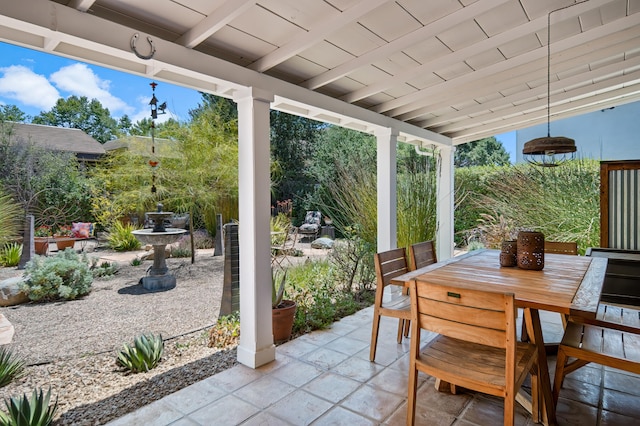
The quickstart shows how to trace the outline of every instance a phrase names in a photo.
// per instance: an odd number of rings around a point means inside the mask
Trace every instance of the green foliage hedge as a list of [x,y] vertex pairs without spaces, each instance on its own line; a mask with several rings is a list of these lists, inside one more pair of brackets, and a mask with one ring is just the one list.
[[[526,164],[521,164],[514,166],[489,168],[485,167],[456,169],[456,238],[463,244],[473,240],[493,240],[486,234],[508,227],[515,231],[519,229],[533,229],[544,233],[547,240],[562,241],[576,241],[582,254],[587,247],[598,246],[600,229],[599,222],[599,162],[594,160],[574,160],[554,168],[541,168]],[[483,220],[482,227],[478,228],[479,220]]]

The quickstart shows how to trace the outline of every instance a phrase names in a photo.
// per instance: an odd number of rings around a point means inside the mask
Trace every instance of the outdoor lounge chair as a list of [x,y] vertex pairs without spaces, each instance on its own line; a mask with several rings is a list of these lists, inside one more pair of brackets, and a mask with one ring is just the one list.
[[304,223],[299,226],[298,231],[299,234],[311,236],[315,239],[318,235],[321,229],[321,225],[322,215],[320,211],[307,211],[305,218]]

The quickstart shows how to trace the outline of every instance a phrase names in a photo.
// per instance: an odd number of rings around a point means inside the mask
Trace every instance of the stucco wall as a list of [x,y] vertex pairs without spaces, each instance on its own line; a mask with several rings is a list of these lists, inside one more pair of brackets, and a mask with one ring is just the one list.
[[[565,136],[575,139],[577,148],[577,157],[604,160],[617,160],[640,159],[640,102],[635,102],[596,112],[557,121],[551,123],[551,136]],[[524,143],[534,138],[546,136],[547,132],[547,123],[516,131],[516,162],[523,162],[522,151]]]

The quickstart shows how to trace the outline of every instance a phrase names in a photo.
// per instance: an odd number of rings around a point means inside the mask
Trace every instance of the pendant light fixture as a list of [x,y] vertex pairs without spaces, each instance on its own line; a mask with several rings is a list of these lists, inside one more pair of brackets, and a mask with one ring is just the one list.
[[523,149],[523,156],[525,160],[532,164],[543,167],[554,167],[560,165],[565,161],[570,160],[575,158],[576,147],[574,139],[562,136],[552,137],[550,133],[550,99],[551,71],[550,67],[551,61],[551,13],[578,4],[578,2],[571,5],[548,12],[547,33],[547,136],[533,139],[525,143]]

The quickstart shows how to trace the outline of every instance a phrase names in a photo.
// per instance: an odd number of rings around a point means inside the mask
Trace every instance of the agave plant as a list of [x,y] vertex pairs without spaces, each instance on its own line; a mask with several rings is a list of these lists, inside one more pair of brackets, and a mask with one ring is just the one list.
[[13,380],[23,376],[24,374],[24,361],[15,357],[10,350],[2,347],[0,349],[0,387],[4,387]]
[[117,363],[135,373],[148,371],[154,368],[159,363],[163,353],[164,347],[164,343],[161,335],[143,335],[135,338],[133,347],[125,343],[117,358]]
[[57,396],[54,405],[50,406],[51,388],[45,395],[42,390],[35,389],[30,397],[26,394],[5,400],[7,413],[0,411],[0,425],[5,426],[47,426],[52,424],[54,416],[58,406]]

